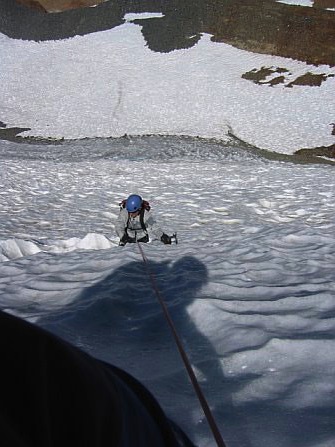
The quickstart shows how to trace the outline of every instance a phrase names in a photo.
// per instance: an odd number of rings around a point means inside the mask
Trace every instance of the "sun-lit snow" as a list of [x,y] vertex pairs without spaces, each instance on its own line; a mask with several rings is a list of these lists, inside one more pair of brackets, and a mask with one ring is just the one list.
[[[331,134],[335,108],[335,77],[328,77],[319,87],[301,86],[285,87],[289,82],[306,73],[335,74],[334,67],[324,66],[317,67],[289,59],[244,51],[225,44],[212,42],[210,35],[205,34],[194,47],[163,54],[153,52],[147,47],[138,24],[127,22],[110,30],[60,41],[32,42],[14,40],[0,34],[0,95],[1,101],[0,120],[10,126],[32,128],[23,135],[70,139],[90,137],[116,137],[124,135],[162,134],[210,137],[226,140],[228,130],[247,142],[264,149],[290,154],[298,149],[332,144],[335,138]],[[263,67],[286,69],[285,82],[274,86],[257,84],[241,77],[245,73]],[[126,20],[137,18],[127,15]]]
[[[275,0],[279,3],[281,3],[298,6],[313,7],[315,2],[313,1],[315,0]],[[327,3],[326,1],[323,5],[321,1],[318,7],[330,11],[335,11],[335,8],[327,7]]]
[[303,6],[312,7],[314,2],[313,0],[275,0],[279,3],[283,3],[291,5]]

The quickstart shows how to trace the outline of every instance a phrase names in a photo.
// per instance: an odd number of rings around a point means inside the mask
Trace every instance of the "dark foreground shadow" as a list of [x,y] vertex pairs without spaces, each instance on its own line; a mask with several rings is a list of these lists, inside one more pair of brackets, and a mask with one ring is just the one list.
[[67,444],[94,447],[195,447],[176,423],[168,419],[156,400],[146,388],[132,376],[110,364],[98,360],[60,339],[30,323],[0,311],[0,352],[2,363],[1,373],[0,428],[1,445],[15,447],[44,447],[48,445],[59,446]]

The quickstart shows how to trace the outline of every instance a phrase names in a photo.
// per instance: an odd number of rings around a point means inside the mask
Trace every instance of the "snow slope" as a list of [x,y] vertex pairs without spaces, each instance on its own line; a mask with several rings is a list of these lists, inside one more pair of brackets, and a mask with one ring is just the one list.
[[190,139],[148,138],[113,142],[68,143],[62,146],[36,146],[3,142],[0,203],[1,242],[0,307],[30,320],[66,338],[94,355],[121,366],[141,380],[151,389],[170,416],[178,421],[200,447],[213,446],[214,442],[191,387],[152,289],[137,246],[119,247],[113,229],[120,200],[132,192],[140,193],[149,200],[162,227],[169,233],[178,231],[179,245],[165,246],[156,240],[143,247],[164,298],[228,446],[331,447],[334,442],[335,385],[333,375],[335,364],[334,323],[334,267],[335,263],[334,178],[332,166],[300,165],[264,160],[235,147],[212,153],[213,159],[206,155],[212,144]]
[[[31,128],[22,135],[48,138],[69,139],[154,134],[209,137],[225,141],[229,130],[243,140],[263,149],[289,154],[300,148],[326,146],[334,143],[331,124],[334,120],[335,105],[335,69],[328,66],[313,66],[289,59],[246,52],[222,43],[214,43],[206,33],[194,47],[162,54],[153,52],[147,47],[141,32],[141,26],[131,22],[142,15],[130,14],[125,17],[125,23],[110,30],[58,41],[33,42],[12,39],[0,34],[0,55],[2,63],[0,74],[1,121],[12,127]],[[256,84],[241,75],[264,67],[274,69],[274,73],[268,75],[264,83],[278,76],[277,69],[286,69],[284,82],[273,86],[266,83]],[[327,79],[319,86],[286,86],[305,73],[324,74]],[[144,18],[150,20],[148,13]]]

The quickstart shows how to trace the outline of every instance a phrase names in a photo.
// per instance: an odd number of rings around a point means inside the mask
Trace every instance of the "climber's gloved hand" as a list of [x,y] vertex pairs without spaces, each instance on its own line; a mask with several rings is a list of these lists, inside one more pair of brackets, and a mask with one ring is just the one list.
[[161,242],[163,242],[165,244],[171,244],[171,237],[164,233],[163,234],[161,237]]
[[124,233],[124,234],[120,240],[119,245],[120,246],[125,246],[128,241],[128,237],[127,233]]

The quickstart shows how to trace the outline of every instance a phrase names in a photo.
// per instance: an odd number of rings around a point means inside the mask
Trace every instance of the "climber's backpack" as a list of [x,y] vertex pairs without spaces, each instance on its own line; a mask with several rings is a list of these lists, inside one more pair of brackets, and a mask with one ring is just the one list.
[[[146,227],[144,223],[144,212],[146,211],[150,211],[151,207],[148,201],[144,200],[142,200],[142,205],[141,207],[139,216],[142,229],[147,233],[147,231]],[[124,208],[126,208],[126,204],[127,200],[126,198],[119,203],[120,209],[121,210]],[[128,221],[127,223],[127,228],[128,226]]]

